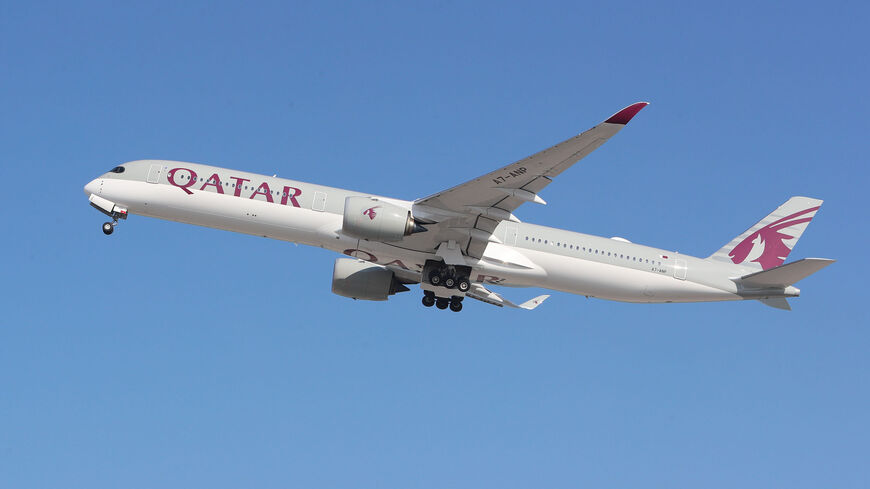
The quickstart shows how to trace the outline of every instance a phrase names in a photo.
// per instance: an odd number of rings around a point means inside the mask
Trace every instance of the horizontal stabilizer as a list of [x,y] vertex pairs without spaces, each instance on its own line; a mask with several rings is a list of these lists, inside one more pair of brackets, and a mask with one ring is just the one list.
[[766,270],[754,273],[742,277],[738,280],[744,287],[753,288],[785,287],[794,284],[812,274],[833,263],[836,260],[819,258],[806,258],[797,261]]
[[778,297],[780,298],[775,298],[759,299],[759,303],[760,302],[770,307],[783,310],[791,310],[790,304],[788,302],[786,298]]

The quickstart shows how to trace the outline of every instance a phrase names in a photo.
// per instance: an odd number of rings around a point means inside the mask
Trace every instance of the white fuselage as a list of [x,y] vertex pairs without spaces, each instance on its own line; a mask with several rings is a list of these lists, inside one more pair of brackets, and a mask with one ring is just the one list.
[[[356,239],[341,233],[344,198],[366,194],[193,163],[145,160],[126,164],[127,172],[120,174],[107,173],[86,185],[85,191],[126,208],[129,213],[316,246],[390,267],[418,279],[426,260],[438,259],[434,249],[418,249],[412,239],[389,243]],[[518,287],[539,287],[592,297],[631,302],[688,302],[750,299],[740,294],[733,280],[749,271],[739,266],[705,260],[627,242],[525,223],[501,221],[480,258],[465,258],[472,269],[471,280],[482,283]],[[414,202],[376,197],[381,200],[412,209]]]

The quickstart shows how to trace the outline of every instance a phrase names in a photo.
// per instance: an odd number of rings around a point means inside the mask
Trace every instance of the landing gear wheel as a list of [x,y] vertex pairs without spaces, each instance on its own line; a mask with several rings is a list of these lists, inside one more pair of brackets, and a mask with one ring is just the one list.
[[470,283],[468,279],[466,278],[460,278],[457,283],[457,289],[461,292],[463,293],[467,292],[470,288]]
[[432,307],[435,303],[436,302],[434,296],[430,295],[425,295],[422,299],[422,304],[426,307]]
[[110,235],[113,233],[114,229],[114,225],[110,222],[105,222],[102,226],[102,230],[105,235]]
[[460,312],[462,309],[462,303],[458,301],[451,301],[449,305],[451,311],[456,312]]
[[433,285],[437,286],[441,284],[441,277],[439,272],[438,271],[434,271],[430,273],[429,278],[429,282]]
[[455,286],[456,282],[454,278],[452,277],[447,277],[444,281],[444,286],[447,288],[452,288]]
[[443,298],[438,298],[435,303],[436,307],[439,309],[443,310],[447,308],[450,303],[447,299]]

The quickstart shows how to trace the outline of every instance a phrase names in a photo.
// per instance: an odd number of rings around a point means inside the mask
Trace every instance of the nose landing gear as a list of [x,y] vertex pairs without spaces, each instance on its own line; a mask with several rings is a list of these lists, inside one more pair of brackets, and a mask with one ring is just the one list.
[[127,208],[116,204],[106,199],[96,195],[91,194],[89,198],[90,205],[112,219],[112,221],[103,223],[102,230],[105,235],[112,235],[114,228],[118,223],[118,219],[127,219]]

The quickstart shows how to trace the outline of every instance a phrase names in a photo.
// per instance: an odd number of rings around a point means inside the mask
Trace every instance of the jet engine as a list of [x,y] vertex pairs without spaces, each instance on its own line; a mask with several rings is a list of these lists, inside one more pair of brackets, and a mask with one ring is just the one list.
[[414,233],[426,231],[426,229],[415,222],[409,210],[401,207],[368,197],[348,197],[345,201],[342,229],[343,233],[352,237],[377,241],[388,242],[401,241],[404,237]]
[[394,273],[385,267],[360,260],[347,258],[339,258],[335,261],[332,284],[332,292],[338,295],[355,299],[378,301],[387,300],[389,295],[410,290],[396,279]]

